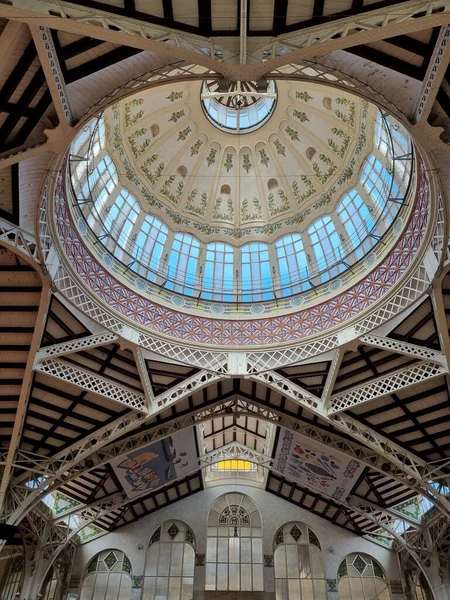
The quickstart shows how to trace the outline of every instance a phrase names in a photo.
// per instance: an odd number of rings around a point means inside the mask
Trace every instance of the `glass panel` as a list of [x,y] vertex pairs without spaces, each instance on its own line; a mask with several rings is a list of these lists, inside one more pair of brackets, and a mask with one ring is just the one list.
[[241,585],[240,589],[243,591],[252,591],[252,564],[241,564]]
[[313,590],[313,583],[311,579],[306,580],[306,579],[302,580],[301,581],[301,586],[302,600],[316,600],[314,599]]
[[156,589],[156,577],[145,577],[144,583],[144,587],[143,591],[142,600],[153,600]]
[[172,543],[171,567],[170,570],[170,577],[177,576],[181,576],[182,572],[183,545],[182,543]]
[[264,591],[264,585],[263,568],[262,564],[254,564],[253,567],[253,591]]
[[105,600],[117,600],[119,594],[119,590],[121,578],[121,573],[110,573],[107,589],[105,597]]
[[185,544],[184,556],[183,569],[183,577],[193,577],[194,575],[195,556],[195,552],[193,548],[189,544]]
[[228,562],[228,539],[226,538],[218,538],[217,543],[218,541],[217,561],[220,562]]
[[168,588],[169,578],[167,577],[159,577],[157,578],[156,591],[156,598],[160,597],[165,598],[167,597],[168,592]]
[[287,580],[283,579],[276,579],[275,583],[276,595],[276,600],[290,600],[288,595],[288,591]]
[[229,567],[229,590],[236,591],[240,590],[240,565],[238,564],[230,564]]
[[169,589],[168,600],[179,600],[181,592],[181,578],[179,577],[170,577],[169,584]]
[[216,565],[215,563],[213,564],[207,564],[206,567],[206,581],[205,590],[215,590],[216,588]]
[[287,574],[288,578],[298,578],[299,574],[298,551],[297,546],[293,545],[286,545],[287,570]]
[[254,563],[262,563],[263,561],[262,550],[262,539],[260,538],[253,538],[252,540],[253,562]]
[[300,591],[300,581],[297,579],[288,579],[288,584],[289,600],[299,599],[301,598]]
[[217,539],[215,538],[208,538],[207,541],[207,549],[206,558],[207,562],[216,562],[216,557]]
[[251,539],[249,538],[241,538],[241,559],[240,557],[241,562],[246,563],[251,563],[252,559],[251,544]]
[[284,545],[280,545],[282,546],[277,547],[274,554],[274,558],[275,576],[277,578],[286,578],[286,562],[285,549]]
[[227,590],[228,588],[228,565],[226,564],[218,564],[217,567],[217,590]]
[[192,600],[193,594],[193,585],[194,581],[193,578],[182,578],[182,583],[181,600]]
[[131,579],[128,575],[124,574],[122,574],[119,595],[118,600],[130,600],[132,585]]
[[229,538],[229,562],[232,563],[238,563],[240,560],[239,550],[240,548],[240,539],[238,538]]
[[160,551],[158,565],[158,576],[165,576],[169,575],[170,562],[171,550],[171,543],[160,543]]
[[339,591],[339,600],[352,600],[350,593],[350,589],[349,580],[348,578],[344,578],[339,580],[338,593]]

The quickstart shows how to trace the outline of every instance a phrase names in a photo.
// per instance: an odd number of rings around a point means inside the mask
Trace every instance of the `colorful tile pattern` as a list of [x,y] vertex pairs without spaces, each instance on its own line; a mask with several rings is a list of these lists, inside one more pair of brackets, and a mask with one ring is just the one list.
[[299,341],[309,336],[325,332],[348,321],[369,308],[396,284],[409,267],[425,236],[429,217],[429,187],[424,165],[420,160],[418,171],[418,189],[414,209],[408,224],[396,245],[382,263],[353,287],[323,303],[292,314],[269,318],[240,321],[233,321],[188,315],[157,304],[128,288],[100,265],[88,251],[73,224],[65,198],[65,192],[62,174],[57,177],[54,212],[60,242],[79,277],[97,296],[114,310],[155,333],[176,339],[210,345],[267,345]]

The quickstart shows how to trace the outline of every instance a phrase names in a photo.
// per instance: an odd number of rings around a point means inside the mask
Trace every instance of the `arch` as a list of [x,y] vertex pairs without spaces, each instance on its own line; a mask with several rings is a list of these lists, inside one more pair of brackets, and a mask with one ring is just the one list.
[[222,495],[214,503],[209,511],[207,523],[206,581],[205,590],[218,591],[264,591],[263,576],[262,523],[259,511],[255,503],[246,495],[236,492]]
[[195,556],[195,536],[190,527],[184,522],[176,520],[169,520],[158,526],[152,534],[147,552],[144,574],[143,597],[147,600],[153,600],[161,598],[170,598],[170,600],[190,600],[193,596]]
[[223,184],[220,189],[220,194],[225,194],[230,195],[231,193],[231,187],[227,184]]
[[278,600],[327,600],[327,592],[324,563],[320,541],[312,529],[303,523],[291,521],[285,524],[276,531],[273,542],[276,598]]
[[278,183],[277,179],[273,178],[272,178],[268,180],[267,185],[269,190],[270,190],[274,189],[278,187]]
[[0,565],[3,569],[0,579],[0,600],[15,600],[16,594],[20,592],[24,571],[24,560],[22,556],[11,558],[5,561],[1,561],[5,564]]
[[91,559],[86,568],[81,587],[80,594],[80,600],[111,600],[129,600],[131,594],[132,582],[132,568],[131,563],[123,551],[116,549],[107,549],[100,552]]
[[332,109],[332,101],[330,97],[324,97],[322,102],[325,109],[330,110]]
[[340,600],[369,600],[375,597],[379,600],[391,600],[388,580],[382,568],[378,562],[369,555],[361,553],[351,553],[344,558],[339,567],[337,572],[339,597]]

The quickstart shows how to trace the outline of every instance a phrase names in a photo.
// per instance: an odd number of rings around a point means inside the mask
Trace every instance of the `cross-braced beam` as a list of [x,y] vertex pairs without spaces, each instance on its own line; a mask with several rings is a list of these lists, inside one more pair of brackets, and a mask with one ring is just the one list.
[[443,375],[447,373],[447,369],[440,364],[432,362],[422,362],[416,365],[405,367],[394,372],[386,376],[379,377],[366,384],[355,387],[345,392],[333,395],[330,401],[329,415],[346,410],[354,406],[374,400],[427,380]]
[[441,27],[431,59],[421,87],[413,118],[416,124],[421,124],[426,123],[448,67],[450,55],[450,26],[446,25]]
[[195,34],[177,31],[160,25],[150,24],[128,17],[79,6],[64,1],[48,0],[11,0],[11,6],[2,7],[2,16],[33,24],[38,14],[43,26],[141,49],[159,53],[199,64],[213,69],[232,79],[246,80],[259,78],[272,69],[293,62],[326,54],[335,50],[348,48],[447,24],[449,20],[450,7],[447,0],[410,0],[395,7],[386,7],[311,27],[305,30],[280,36],[269,44],[247,41],[246,64],[228,64],[239,61],[239,56],[216,44],[214,39]]
[[50,358],[46,358],[35,364],[34,369],[53,377],[76,386],[85,391],[97,394],[107,399],[118,403],[132,409],[147,412],[146,404],[144,395],[122,385],[116,383],[103,376],[91,372],[60,359]]
[[384,350],[392,351],[392,352],[414,357],[423,360],[428,360],[442,364],[445,367],[447,367],[447,361],[445,356],[442,352],[422,346],[401,341],[373,334],[366,334],[361,337],[360,341],[367,345]]
[[58,343],[40,348],[36,355],[36,363],[50,357],[55,358],[67,355],[88,349],[90,349],[115,342],[119,339],[119,335],[110,332],[101,334],[88,336],[65,342]]

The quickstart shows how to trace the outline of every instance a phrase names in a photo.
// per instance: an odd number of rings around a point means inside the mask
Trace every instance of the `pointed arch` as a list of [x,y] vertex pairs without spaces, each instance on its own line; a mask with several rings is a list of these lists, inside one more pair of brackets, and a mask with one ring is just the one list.
[[132,584],[132,566],[130,561],[124,552],[117,549],[107,549],[100,552],[91,559],[86,568],[81,587],[80,594],[80,600],[130,600]]

